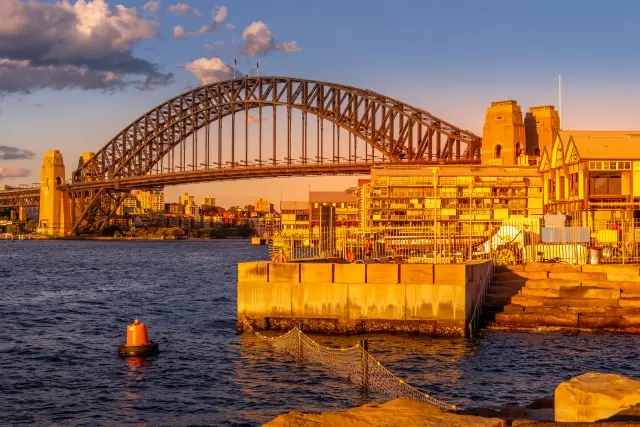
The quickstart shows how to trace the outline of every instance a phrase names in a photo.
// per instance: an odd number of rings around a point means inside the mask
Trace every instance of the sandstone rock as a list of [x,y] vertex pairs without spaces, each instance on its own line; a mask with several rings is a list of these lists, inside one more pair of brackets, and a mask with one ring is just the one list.
[[593,272],[594,273],[576,272],[566,272],[564,273],[549,273],[549,278],[556,279],[570,280],[577,281],[593,280],[606,281],[607,279],[607,273]]
[[572,265],[560,263],[529,263],[525,265],[524,272],[536,272],[541,271],[561,273],[562,272],[582,272],[582,266],[578,265]]
[[583,315],[579,315],[579,327],[584,328],[596,329],[611,328],[618,328],[621,326],[622,318],[621,316],[605,316]]
[[293,412],[279,416],[264,426],[269,427],[318,427],[322,426],[341,427],[369,426],[384,427],[398,426],[405,427],[415,426],[434,427],[448,426],[453,427],[499,427],[506,426],[506,422],[502,419],[481,417],[444,412],[431,405],[408,398],[400,398],[384,403],[372,403],[344,411],[318,414],[305,414],[297,412]]
[[606,307],[604,314],[608,316],[617,316],[636,315],[640,315],[640,307]]
[[552,288],[532,288],[526,287],[522,289],[522,294],[525,295],[543,297],[559,297],[559,290]]
[[523,313],[496,313],[495,324],[525,327],[531,327],[548,326],[565,327],[578,328],[578,315],[560,312],[550,313],[534,313],[527,312]]
[[503,312],[508,313],[520,313],[524,312],[525,308],[524,306],[516,304],[509,304],[504,307]]
[[543,306],[554,306],[558,305],[563,306],[567,306],[575,308],[603,308],[613,306],[617,306],[619,300],[615,299],[602,299],[580,298],[558,298],[545,297],[543,300]]
[[587,280],[582,282],[582,286],[594,286],[608,288],[619,288],[622,292],[639,293],[640,295],[640,282],[622,281],[601,281],[597,280],[595,281],[591,280]]
[[525,271],[519,272],[515,272],[511,271],[497,274],[494,278],[494,282],[511,281],[517,280],[536,279],[543,279],[548,277],[548,272],[544,271],[540,271],[526,272]]
[[620,298],[625,298],[630,299],[628,298],[635,299],[640,298],[640,294],[639,293],[621,292]]
[[559,288],[559,296],[562,298],[584,298],[607,299],[616,299],[620,298],[620,289],[616,288],[607,288],[588,286],[568,286]]
[[640,382],[615,374],[587,373],[560,384],[556,389],[554,397],[555,403],[555,422],[592,422],[606,419],[640,402]]
[[580,281],[567,280],[559,279],[539,279],[537,280],[530,280],[526,281],[525,286],[527,288],[535,288],[554,289],[558,289],[564,286],[582,286]]
[[619,299],[617,304],[621,307],[635,307],[640,308],[640,298],[629,298],[625,299]]
[[[599,264],[595,265],[586,265],[582,266],[582,272],[600,272],[608,274],[606,275],[612,274],[630,277],[634,278],[636,277],[640,278],[640,268],[636,265],[607,264]],[[635,281],[633,278],[631,281]],[[612,277],[607,277],[610,279]]]
[[562,313],[569,312],[569,307],[567,306],[535,306],[533,307],[527,307],[525,308],[525,312],[532,313]]
[[543,297],[537,297],[526,295],[519,294],[511,297],[511,303],[521,305],[525,307],[542,306],[543,304]]

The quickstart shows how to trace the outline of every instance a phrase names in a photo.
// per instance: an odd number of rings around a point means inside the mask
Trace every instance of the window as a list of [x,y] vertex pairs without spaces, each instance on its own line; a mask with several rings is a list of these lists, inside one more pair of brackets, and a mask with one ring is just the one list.
[[622,181],[620,173],[602,172],[604,173],[591,174],[589,181],[589,188],[590,194],[597,195],[622,195]]
[[521,151],[521,146],[519,142],[516,145],[516,156],[520,156],[522,154]]
[[496,158],[500,158],[501,156],[501,150],[502,148],[500,144],[499,144],[495,146],[495,152],[494,157]]

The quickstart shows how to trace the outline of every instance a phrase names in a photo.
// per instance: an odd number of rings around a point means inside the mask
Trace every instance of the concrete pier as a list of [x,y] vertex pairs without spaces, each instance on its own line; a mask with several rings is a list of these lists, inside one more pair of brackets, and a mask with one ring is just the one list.
[[265,262],[249,262],[238,264],[238,316],[246,315],[257,329],[285,329],[301,322],[304,329],[313,332],[344,334],[368,332],[391,332],[395,331],[414,332],[435,336],[464,336],[480,291],[483,278],[490,267],[490,262],[459,264],[350,264],[328,263],[293,263],[277,264]]

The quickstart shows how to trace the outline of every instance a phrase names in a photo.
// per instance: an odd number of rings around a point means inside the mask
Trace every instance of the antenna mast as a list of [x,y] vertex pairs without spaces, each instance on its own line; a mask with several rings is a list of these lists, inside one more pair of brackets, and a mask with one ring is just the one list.
[[561,123],[562,121],[562,90],[561,86],[562,82],[561,75],[560,73],[558,76],[558,88],[559,94],[558,92],[559,100],[559,130],[562,129]]

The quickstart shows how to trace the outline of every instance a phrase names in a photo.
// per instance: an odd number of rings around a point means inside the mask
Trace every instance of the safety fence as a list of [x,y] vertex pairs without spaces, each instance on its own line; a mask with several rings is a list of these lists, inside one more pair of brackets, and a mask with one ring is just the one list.
[[559,262],[573,264],[591,263],[594,256],[602,263],[640,263],[640,222],[636,220],[593,221],[583,224],[554,216],[546,218],[521,218],[496,221],[442,221],[433,226],[393,226],[373,228],[334,227],[316,228],[295,234],[275,233],[270,248],[270,255],[281,254],[287,260],[296,260],[326,257],[338,257],[350,262],[392,262],[415,263],[455,263],[473,260],[493,260],[499,265],[532,262]]
[[246,317],[242,316],[241,321],[244,326],[244,330],[252,333],[261,340],[270,344],[276,351],[293,356],[297,361],[320,364],[349,381],[360,384],[363,389],[396,398],[405,397],[425,402],[447,411],[456,411],[460,409],[455,405],[448,404],[433,398],[426,393],[408,384],[403,380],[397,377],[388,370],[368,352],[368,345],[367,340],[362,340],[354,346],[343,348],[332,348],[321,345],[301,331],[300,327],[295,327],[282,335],[273,337],[262,334],[253,328]]

